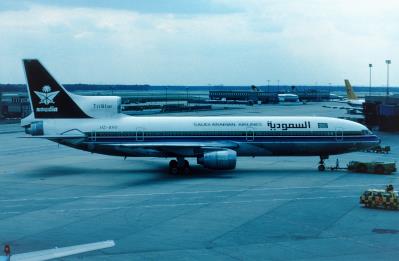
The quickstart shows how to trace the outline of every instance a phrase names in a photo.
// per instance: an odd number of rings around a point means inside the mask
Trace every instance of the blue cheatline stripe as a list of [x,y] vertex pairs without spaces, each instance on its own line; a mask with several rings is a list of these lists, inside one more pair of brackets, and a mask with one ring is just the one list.
[[320,143],[325,142],[332,142],[336,143],[343,142],[349,143],[350,142],[377,142],[378,138],[375,136],[357,136],[338,138],[338,141],[335,136],[327,137],[323,136],[319,137],[291,137],[287,136],[263,137],[255,137],[254,140],[249,140],[245,137],[204,137],[183,136],[179,137],[144,137],[144,141],[142,139],[138,140],[134,137],[96,137],[96,142],[108,142],[106,143],[116,142],[121,143],[119,142],[196,142],[219,141],[248,142],[266,142],[264,143],[273,142],[300,143],[312,142],[312,143],[316,142]]

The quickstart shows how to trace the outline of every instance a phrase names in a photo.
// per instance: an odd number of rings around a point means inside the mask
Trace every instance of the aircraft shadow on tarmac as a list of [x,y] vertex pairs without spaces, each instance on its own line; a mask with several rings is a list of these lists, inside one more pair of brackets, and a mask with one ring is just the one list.
[[214,171],[206,169],[201,166],[193,166],[191,169],[191,174],[187,175],[172,175],[168,174],[168,167],[161,163],[152,163],[151,167],[137,168],[119,168],[111,169],[113,168],[84,167],[62,166],[58,166],[38,167],[24,174],[28,176],[35,178],[48,179],[60,177],[77,176],[81,175],[88,176],[98,176],[98,178],[103,179],[113,178],[117,175],[130,176],[133,178],[119,185],[126,186],[131,186],[148,185],[156,183],[169,182],[188,179],[198,179],[202,178],[217,179],[228,179],[235,178],[236,174],[234,170],[230,171]]
[[[190,175],[172,175],[168,174],[168,168],[163,162],[147,162],[152,166],[142,166],[143,161],[139,167],[140,168],[127,166],[114,168],[105,167],[107,168],[89,166],[87,167],[61,166],[54,166],[56,165],[38,167],[25,174],[26,175],[37,178],[49,179],[58,177],[77,176],[81,175],[90,176],[97,176],[100,178],[109,178],[106,176],[124,175],[122,176],[128,175],[132,177],[132,179],[123,185],[142,185],[160,182],[168,182],[188,179],[230,179],[253,176],[282,176],[291,174],[295,171],[295,175],[301,176],[316,175],[321,175],[316,170],[308,169],[287,169],[277,168],[273,166],[258,168],[242,168],[238,166],[238,168],[234,170],[228,170],[224,171],[218,170],[210,170],[198,165],[192,165]],[[141,179],[136,179],[138,177]]]

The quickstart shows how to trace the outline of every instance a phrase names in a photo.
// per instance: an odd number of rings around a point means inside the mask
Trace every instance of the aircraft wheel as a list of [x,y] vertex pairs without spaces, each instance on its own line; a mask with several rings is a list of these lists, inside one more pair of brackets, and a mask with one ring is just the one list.
[[181,171],[183,175],[189,175],[191,173],[190,166],[189,162],[186,160],[184,160],[184,164],[182,169]]
[[169,163],[169,173],[173,175],[177,175],[179,173],[178,164],[176,160],[171,160]]
[[325,171],[325,166],[321,164],[321,165],[318,166],[318,170],[321,172]]

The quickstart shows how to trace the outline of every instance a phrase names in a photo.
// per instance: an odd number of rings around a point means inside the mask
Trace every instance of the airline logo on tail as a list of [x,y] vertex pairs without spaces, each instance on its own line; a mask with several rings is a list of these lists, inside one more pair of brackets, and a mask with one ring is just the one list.
[[356,94],[355,94],[349,81],[350,80],[345,79],[345,86],[347,94],[347,98],[351,100],[356,100],[357,98]]
[[74,100],[72,95],[61,85],[59,84],[37,59],[24,59],[23,62],[27,80],[27,85],[30,96],[32,108],[34,118],[39,119],[46,119],[50,118],[55,119],[90,118]]
[[50,105],[48,104],[52,104],[56,103],[54,101],[55,96],[60,92],[58,91],[51,92],[51,87],[47,85],[42,88],[42,92],[34,91],[37,96],[39,97],[40,101],[39,103],[41,104]]

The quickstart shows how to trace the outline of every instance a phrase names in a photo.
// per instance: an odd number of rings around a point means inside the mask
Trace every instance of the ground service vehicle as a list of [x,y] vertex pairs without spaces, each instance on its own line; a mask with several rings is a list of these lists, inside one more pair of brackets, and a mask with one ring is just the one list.
[[392,190],[392,191],[373,189],[369,189],[365,191],[364,191],[360,197],[360,204],[364,204],[365,207],[381,207],[391,209],[398,209],[399,205],[398,200],[398,192]]
[[374,162],[368,162],[351,161],[348,165],[348,170],[352,172],[365,173],[386,174],[391,174],[392,172],[396,172],[396,164],[394,163]]
[[379,145],[372,147],[366,150],[366,152],[371,152],[383,154],[388,154],[391,150],[390,146],[382,146]]

